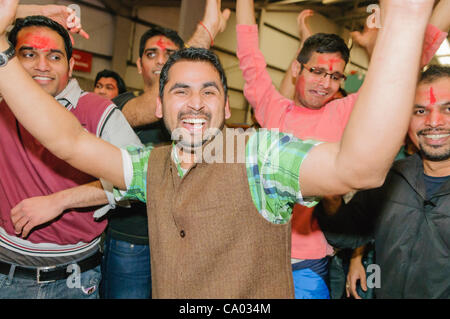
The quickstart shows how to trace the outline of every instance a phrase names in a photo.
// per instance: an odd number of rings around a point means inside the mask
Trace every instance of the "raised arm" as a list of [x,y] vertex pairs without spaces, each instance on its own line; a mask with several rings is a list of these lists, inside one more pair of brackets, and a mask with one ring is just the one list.
[[382,184],[393,161],[404,140],[411,116],[425,29],[432,10],[433,0],[412,0],[402,1],[386,0],[381,2],[382,10],[383,27],[379,32],[368,73],[340,143],[336,144],[323,144],[314,148],[303,162],[300,171],[300,180],[303,196],[314,195],[343,194],[356,189],[374,188]]
[[[118,187],[125,188],[122,165],[122,157],[119,149],[87,132],[73,115],[63,107],[53,98],[42,90],[22,67],[17,58],[12,58],[5,67],[0,68],[0,91],[14,114],[24,127],[44,145],[51,152],[74,167],[89,174],[109,181]],[[18,0],[0,0],[0,51],[5,51],[9,46],[5,33],[6,28],[14,19]]]
[[197,47],[209,49],[212,45],[215,38],[219,33],[224,31],[231,12],[227,9],[221,11],[221,0],[206,0],[205,12],[203,18],[200,23],[198,23],[195,31],[191,38],[188,40],[187,45],[193,47]]
[[300,51],[301,50],[306,39],[312,35],[312,32],[306,20],[313,15],[315,11],[307,9],[300,12],[297,18],[297,22],[299,30],[299,36],[300,38],[299,47],[292,61],[281,82],[280,87],[280,93],[284,96],[290,99],[294,99],[295,91],[295,79],[292,75],[291,68],[292,70],[292,64],[295,62]]
[[236,28],[237,38],[237,56],[239,60],[239,65],[245,81],[244,90],[244,95],[255,112],[255,117],[262,127],[271,128],[275,122],[277,126],[281,121],[281,117],[287,107],[291,104],[291,100],[284,97],[278,92],[271,79],[266,69],[266,65],[264,57],[262,53],[259,49],[258,34],[254,13],[254,5],[253,0],[238,0],[236,7],[236,16],[237,24]]
[[81,22],[80,18],[76,16],[76,12],[71,8],[61,5],[19,5],[16,12],[16,18],[23,18],[27,16],[36,15],[42,15],[52,19],[62,25],[66,28],[72,33],[76,33],[80,34],[83,38],[89,39],[89,36],[86,31],[82,29]]
[[[221,11],[221,0],[207,0],[206,3],[204,15],[202,20],[202,24],[198,23],[196,30],[192,36],[187,42],[187,46],[205,48],[209,49],[215,37],[225,29],[227,21],[230,15],[230,10],[228,9]],[[146,90],[143,94],[127,102],[124,106],[122,110],[123,113],[132,127],[139,127],[156,122],[161,119],[156,117],[155,113],[156,107],[156,102],[159,92],[159,85],[154,85],[151,89]]]

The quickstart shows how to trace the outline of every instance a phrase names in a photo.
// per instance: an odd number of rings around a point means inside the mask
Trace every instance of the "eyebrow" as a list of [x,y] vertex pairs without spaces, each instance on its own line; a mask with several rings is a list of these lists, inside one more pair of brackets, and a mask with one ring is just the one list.
[[[37,48],[28,46],[23,46],[19,48],[19,52],[27,50],[38,50]],[[52,53],[61,53],[59,54],[65,55],[64,52],[58,49],[50,49],[49,51]]]
[[177,82],[177,83],[174,84],[169,90],[169,92],[174,90],[178,88],[189,88],[190,86],[186,84]]
[[207,82],[203,84],[202,88],[211,87],[211,86],[216,88],[216,89],[220,91],[220,88],[219,87],[215,82],[211,81],[212,82]]
[[[176,82],[169,90],[169,92],[178,88],[190,88],[190,86],[184,83],[182,83]],[[202,85],[202,89],[209,87],[214,87],[218,90],[220,91],[220,89],[218,85],[215,82],[211,81],[210,82],[206,82]]]
[[[144,51],[144,53],[151,52],[155,52],[159,49],[156,47],[152,47],[150,48],[146,48]],[[178,50],[176,49],[165,48],[165,51],[174,52]]]
[[[450,100],[442,103],[437,103],[436,102],[437,106],[442,107],[450,106]],[[423,105],[417,104],[416,105],[415,103],[414,108],[426,108],[428,107]]]

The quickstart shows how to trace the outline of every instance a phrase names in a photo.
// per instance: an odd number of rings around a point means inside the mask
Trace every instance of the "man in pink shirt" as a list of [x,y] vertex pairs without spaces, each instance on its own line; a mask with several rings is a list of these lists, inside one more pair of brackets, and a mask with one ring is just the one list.
[[[335,35],[317,34],[306,40],[298,57],[291,67],[292,76],[296,78],[294,100],[287,99],[276,90],[266,69],[266,64],[258,44],[258,30],[255,22],[253,0],[237,0],[237,54],[245,81],[244,95],[254,109],[256,118],[262,127],[278,129],[283,132],[288,132],[302,139],[313,138],[329,142],[336,142],[340,140],[358,95],[352,94],[342,99],[332,100],[344,78],[343,72],[348,60],[349,53],[344,41]],[[313,210],[303,206],[295,205],[292,223],[292,261],[296,298],[330,298],[326,284],[327,266],[326,256],[332,254],[332,247],[328,245],[324,236],[312,214]],[[447,35],[443,30],[449,30],[449,21],[441,14],[447,9],[448,1],[441,1],[435,9],[426,32],[422,61],[422,65],[427,65]]]

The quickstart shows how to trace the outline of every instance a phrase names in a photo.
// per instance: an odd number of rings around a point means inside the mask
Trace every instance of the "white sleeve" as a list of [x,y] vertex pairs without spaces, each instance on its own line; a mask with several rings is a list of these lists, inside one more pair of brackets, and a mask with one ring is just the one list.
[[[100,138],[120,148],[122,148],[130,145],[140,147],[143,145],[129,124],[121,111],[116,108],[112,111],[104,125],[101,129],[101,134]],[[113,186],[110,182],[100,179],[106,195],[108,199],[108,204],[98,209],[94,213],[94,217],[98,218],[106,214],[110,209],[114,209],[116,206],[116,201],[113,194]],[[122,155],[124,166],[125,168],[125,159],[124,153],[128,155],[127,151],[122,150]],[[124,175],[127,187],[131,183],[131,179],[127,179],[127,175]],[[127,206],[127,203],[121,202],[121,206]],[[131,168],[131,177],[132,179],[132,166]],[[131,164],[131,159],[129,159],[129,164]]]

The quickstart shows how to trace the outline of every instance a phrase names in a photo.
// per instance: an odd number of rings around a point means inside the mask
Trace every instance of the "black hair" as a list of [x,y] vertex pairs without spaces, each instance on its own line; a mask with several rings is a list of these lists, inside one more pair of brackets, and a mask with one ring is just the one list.
[[17,45],[17,36],[20,30],[24,28],[36,26],[41,27],[46,27],[58,33],[62,38],[64,42],[67,58],[68,62],[72,56],[72,44],[69,33],[63,26],[51,19],[44,16],[35,15],[37,16],[29,16],[25,18],[20,18],[16,19],[13,29],[9,32],[8,39],[14,47]]
[[162,102],[163,98],[164,90],[166,84],[168,80],[168,74],[171,67],[176,63],[180,61],[190,61],[207,62],[211,64],[216,69],[219,74],[223,88],[224,92],[225,100],[227,99],[227,91],[228,93],[227,81],[225,73],[217,55],[208,49],[190,47],[192,48],[185,48],[177,51],[169,57],[168,61],[166,62],[161,71],[160,77],[159,88],[159,95]]
[[118,94],[121,94],[127,91],[127,89],[124,81],[120,75],[117,72],[110,70],[105,69],[99,72],[98,72],[95,79],[94,86],[96,86],[97,82],[102,78],[114,78],[117,84],[118,90]]
[[431,65],[426,71],[422,72],[420,76],[419,83],[430,83],[442,78],[450,78],[450,67],[448,66],[436,65]]
[[161,35],[166,37],[176,44],[178,47],[180,49],[184,47],[184,42],[178,34],[173,30],[167,28],[157,27],[153,27],[145,32],[141,37],[140,40],[139,53],[139,57],[143,58],[142,57],[144,53],[145,47],[147,40],[155,36]]
[[301,50],[297,57],[297,61],[302,64],[306,64],[310,59],[313,52],[322,53],[339,53],[346,64],[349,62],[350,51],[342,38],[335,34],[318,33],[311,36],[305,41]]

